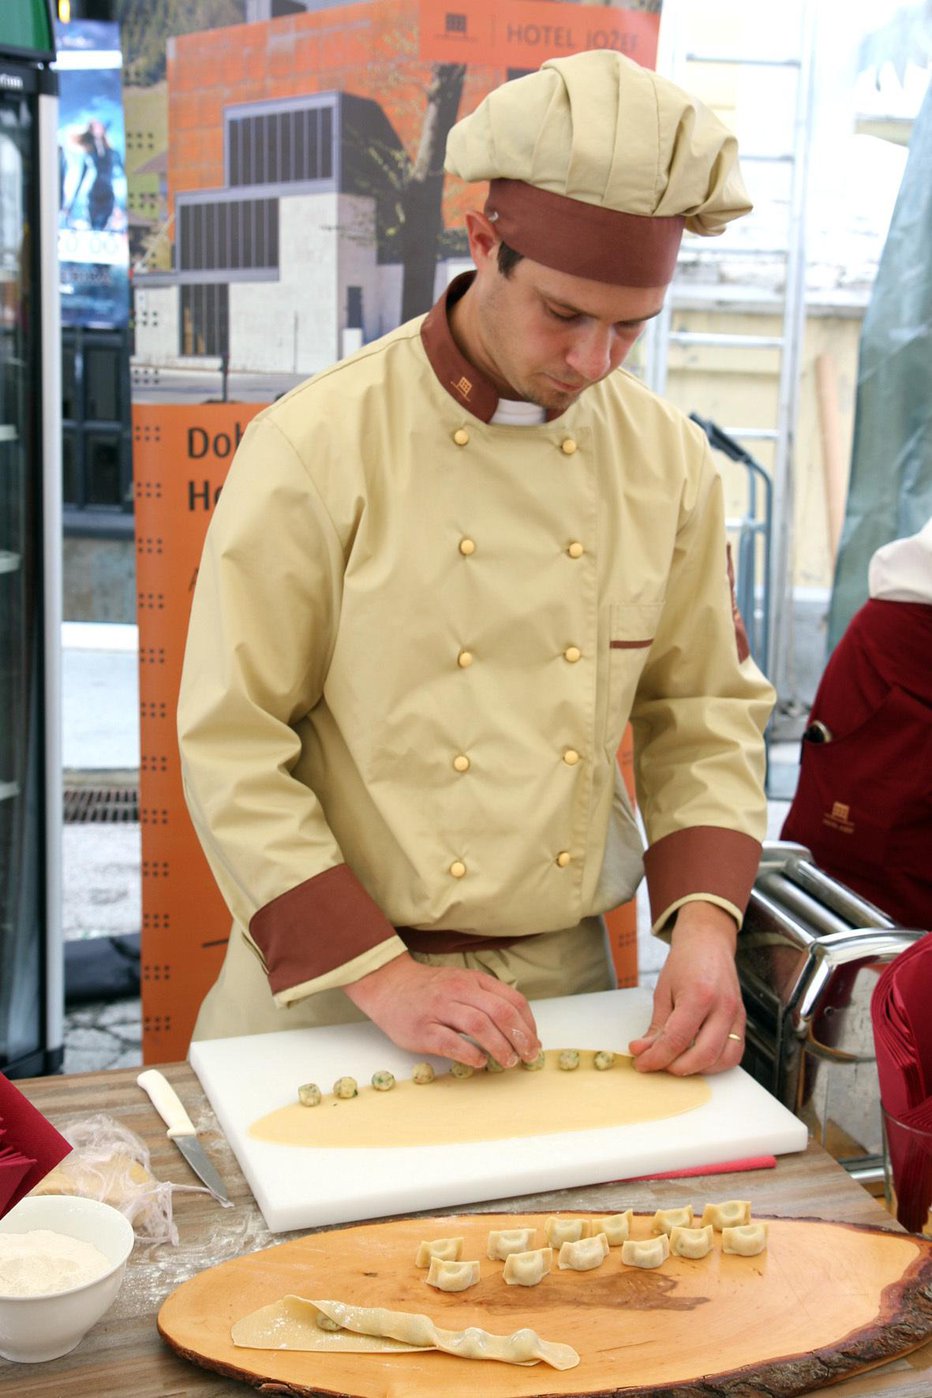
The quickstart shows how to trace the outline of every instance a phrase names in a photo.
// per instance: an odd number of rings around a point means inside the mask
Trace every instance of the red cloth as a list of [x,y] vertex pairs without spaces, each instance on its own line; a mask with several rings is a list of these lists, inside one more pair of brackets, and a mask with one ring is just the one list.
[[831,742],[803,742],[797,791],[782,831],[782,838],[806,845],[823,869],[879,907],[901,926],[932,930],[932,605],[872,599],[856,614],[827,664],[809,719],[822,721],[831,733]]
[[885,1112],[914,1131],[887,1130],[887,1145],[897,1196],[897,1219],[914,1233],[923,1230],[932,1201],[932,990],[932,935],[925,935],[889,962],[879,979],[872,996],[871,1009],[881,1101]]
[[72,1147],[65,1139],[7,1078],[0,1074],[0,1216],[4,1215],[71,1151]]

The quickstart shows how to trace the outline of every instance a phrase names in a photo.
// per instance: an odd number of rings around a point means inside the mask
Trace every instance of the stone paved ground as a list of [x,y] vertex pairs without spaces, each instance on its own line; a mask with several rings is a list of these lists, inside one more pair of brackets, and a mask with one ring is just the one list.
[[141,1003],[139,999],[92,1002],[66,1013],[63,1073],[70,1074],[114,1068],[134,1067],[141,1064]]

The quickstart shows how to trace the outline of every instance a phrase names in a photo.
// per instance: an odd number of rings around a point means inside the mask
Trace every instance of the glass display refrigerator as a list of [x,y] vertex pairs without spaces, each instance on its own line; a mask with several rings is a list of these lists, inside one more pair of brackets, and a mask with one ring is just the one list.
[[59,162],[52,14],[48,0],[20,0],[13,4],[0,3],[0,1070],[11,1078],[53,1072],[61,1066],[63,1027],[63,956],[61,934],[61,853],[60,664],[61,602],[61,359],[57,249]]

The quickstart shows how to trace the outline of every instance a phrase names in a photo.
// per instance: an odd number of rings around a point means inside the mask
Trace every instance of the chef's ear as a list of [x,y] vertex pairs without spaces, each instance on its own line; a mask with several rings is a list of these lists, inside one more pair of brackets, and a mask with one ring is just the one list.
[[492,223],[486,215],[476,210],[470,210],[465,215],[465,223],[470,253],[478,271],[482,271],[488,266],[497,270],[497,250],[501,241]]

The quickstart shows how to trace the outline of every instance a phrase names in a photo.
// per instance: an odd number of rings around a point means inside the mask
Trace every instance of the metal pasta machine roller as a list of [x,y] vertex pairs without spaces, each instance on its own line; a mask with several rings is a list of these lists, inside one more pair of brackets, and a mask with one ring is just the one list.
[[926,931],[898,927],[882,911],[818,868],[807,848],[787,842],[766,842],[738,945],[737,967],[748,1020],[743,1068],[808,1125],[814,1137],[862,1184],[882,1179],[882,1125],[870,1006],[873,990],[885,965]]

